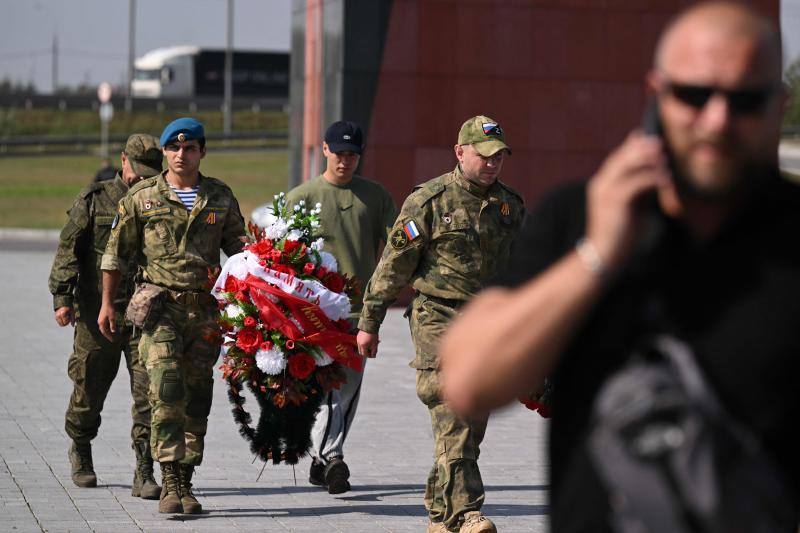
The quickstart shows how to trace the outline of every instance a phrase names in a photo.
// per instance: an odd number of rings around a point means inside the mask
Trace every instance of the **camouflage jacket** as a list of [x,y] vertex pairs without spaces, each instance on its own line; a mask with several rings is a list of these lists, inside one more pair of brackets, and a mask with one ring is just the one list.
[[118,270],[123,262],[132,257],[139,257],[139,267],[145,281],[176,291],[206,291],[209,286],[209,274],[215,274],[220,268],[220,248],[229,256],[241,251],[245,232],[244,221],[237,201],[229,187],[219,180],[201,175],[195,205],[189,213],[162,174],[142,181],[135,185],[119,204],[117,218],[101,262],[102,270]]
[[[129,188],[119,175],[115,179],[90,184],[79,193],[67,214],[69,218],[61,233],[58,247],[49,278],[49,288],[53,296],[54,309],[65,306],[74,306],[79,314],[95,315],[99,312],[102,290],[101,259],[110,236],[112,223],[116,213],[119,200],[128,192]],[[132,293],[135,270],[129,263],[122,263],[120,269],[123,274],[123,279],[116,297],[116,308],[118,312],[123,311],[126,302]]]
[[524,216],[524,201],[518,193],[498,180],[484,193],[475,185],[464,178],[458,166],[453,171],[417,186],[405,201],[389,236],[389,242],[365,292],[364,303],[358,326],[360,330],[375,333],[384,319],[387,307],[395,300],[400,290],[409,283],[420,293],[430,297],[464,302],[481,289],[486,281],[503,268],[508,259],[511,244],[522,223]]

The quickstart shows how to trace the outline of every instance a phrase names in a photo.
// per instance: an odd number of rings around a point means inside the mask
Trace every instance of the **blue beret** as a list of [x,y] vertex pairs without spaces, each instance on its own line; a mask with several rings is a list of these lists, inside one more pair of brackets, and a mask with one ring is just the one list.
[[[177,140],[183,141],[190,140],[199,140],[205,138],[204,128],[202,124],[194,118],[184,117],[175,120],[167,125],[161,134],[160,141],[161,146],[166,146],[167,143]],[[179,134],[183,134],[184,138],[179,139]]]

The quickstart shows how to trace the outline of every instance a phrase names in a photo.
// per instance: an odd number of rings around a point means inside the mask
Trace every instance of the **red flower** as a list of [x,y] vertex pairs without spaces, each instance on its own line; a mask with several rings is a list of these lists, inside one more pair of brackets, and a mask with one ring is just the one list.
[[327,275],[323,282],[326,287],[333,292],[340,293],[343,291],[345,284],[345,278],[339,274],[332,272]]
[[256,325],[256,320],[252,317],[250,316],[246,316],[243,322],[245,327],[255,327]]
[[280,264],[273,264],[273,270],[275,270],[279,272],[285,273],[293,277],[297,276],[296,270],[291,267],[286,265]]
[[240,301],[247,302],[249,301],[247,296],[244,291],[241,290],[237,292],[236,291],[235,298]]
[[287,254],[291,254],[297,250],[302,248],[303,244],[299,241],[285,240],[283,250]]
[[285,343],[285,347],[290,350],[293,349],[294,349],[295,345],[294,341],[290,339],[287,339]]
[[257,242],[249,246],[249,250],[260,257],[267,257],[273,248],[272,242],[268,239],[264,239]]
[[287,365],[289,374],[297,379],[304,380],[312,374],[316,365],[314,358],[305,352],[300,352],[288,358]]
[[328,271],[325,267],[319,266],[316,271],[316,275],[320,280],[324,278]]
[[282,253],[280,250],[276,249],[272,249],[269,254],[269,258],[274,262],[272,263],[278,263],[281,261]]
[[314,272],[315,268],[315,264],[308,262],[310,263],[306,263],[303,267],[303,273],[306,275],[310,275]]
[[230,292],[235,293],[240,290],[240,284],[238,279],[233,276],[228,275],[226,279],[224,287],[224,292]]
[[269,350],[273,348],[273,343],[270,341],[265,341],[261,343],[260,348],[260,349],[265,351]]
[[255,354],[263,339],[261,333],[253,327],[245,327],[238,332],[237,337],[236,345],[246,353],[249,354]]

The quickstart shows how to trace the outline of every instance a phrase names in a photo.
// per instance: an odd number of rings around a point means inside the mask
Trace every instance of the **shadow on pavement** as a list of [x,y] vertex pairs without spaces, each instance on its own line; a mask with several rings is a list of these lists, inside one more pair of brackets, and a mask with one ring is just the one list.
[[[168,519],[186,521],[207,518],[243,518],[250,517],[255,518],[267,516],[276,517],[322,516],[355,513],[380,516],[415,516],[424,517],[428,516],[421,502],[418,504],[362,505],[329,506],[323,507],[279,508],[274,510],[257,508],[225,509],[218,509],[198,515],[176,515]],[[482,512],[488,516],[537,516],[546,515],[550,508],[546,505],[502,504],[487,504],[482,507]]]

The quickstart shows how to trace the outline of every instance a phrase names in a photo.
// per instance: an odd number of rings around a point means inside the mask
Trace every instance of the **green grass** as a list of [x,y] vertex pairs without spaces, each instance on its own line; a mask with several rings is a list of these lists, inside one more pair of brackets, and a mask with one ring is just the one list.
[[[47,135],[99,135],[100,123],[98,112],[86,109],[73,109],[63,110],[44,108],[27,109],[23,108],[0,108],[0,137]],[[109,124],[110,134],[128,135],[132,132],[142,132],[158,135],[167,123],[179,117],[192,115],[203,123],[208,133],[217,133],[223,131],[223,116],[221,111],[213,111],[203,110],[192,113],[174,110],[161,112],[141,110],[128,114],[123,110],[115,110],[114,118]],[[288,126],[288,116],[285,112],[277,110],[266,110],[255,112],[251,110],[241,110],[233,112],[232,125],[234,132],[270,130],[286,130]]]
[[[80,189],[90,182],[99,166],[99,158],[92,156],[50,156],[37,157],[0,158],[0,227],[37,228],[57,229],[62,227],[66,220],[66,213]],[[286,189],[288,170],[287,151],[256,151],[215,153],[210,146],[208,156],[202,161],[201,170],[204,174],[223,180],[233,189],[246,220],[256,206],[271,200],[273,194]]]

